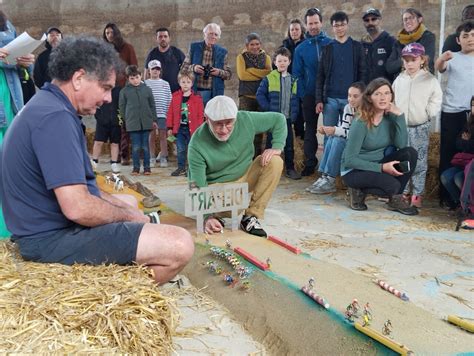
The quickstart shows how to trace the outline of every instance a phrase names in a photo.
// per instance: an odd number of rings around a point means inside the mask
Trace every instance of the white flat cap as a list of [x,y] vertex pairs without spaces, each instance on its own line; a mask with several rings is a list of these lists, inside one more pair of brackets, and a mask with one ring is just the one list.
[[237,115],[238,109],[233,99],[227,96],[220,95],[222,96],[217,96],[209,100],[205,108],[205,113],[208,118],[213,121],[218,121],[230,119],[236,119]]

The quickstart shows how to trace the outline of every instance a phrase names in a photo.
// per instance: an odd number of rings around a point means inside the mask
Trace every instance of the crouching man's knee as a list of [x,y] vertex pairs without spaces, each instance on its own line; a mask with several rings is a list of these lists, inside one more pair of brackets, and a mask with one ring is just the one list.
[[270,160],[267,166],[269,170],[271,170],[280,173],[282,172],[284,163],[282,158],[280,157],[282,156],[274,155]]

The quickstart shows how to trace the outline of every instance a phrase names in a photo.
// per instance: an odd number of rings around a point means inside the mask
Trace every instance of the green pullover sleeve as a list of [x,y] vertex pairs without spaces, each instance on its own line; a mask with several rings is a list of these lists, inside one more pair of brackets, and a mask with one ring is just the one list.
[[403,113],[398,116],[394,114],[390,113],[391,114],[384,116],[390,120],[393,126],[393,130],[392,132],[394,136],[392,137],[393,143],[398,149],[405,148],[408,144],[408,131],[405,117]]
[[280,113],[274,112],[265,112],[261,113],[257,112],[240,112],[244,117],[244,115],[249,117],[247,118],[242,117],[243,120],[251,120],[255,129],[255,134],[266,132],[268,131],[272,133],[272,148],[275,149],[283,150],[286,142],[287,134],[287,128],[286,119],[284,115]]

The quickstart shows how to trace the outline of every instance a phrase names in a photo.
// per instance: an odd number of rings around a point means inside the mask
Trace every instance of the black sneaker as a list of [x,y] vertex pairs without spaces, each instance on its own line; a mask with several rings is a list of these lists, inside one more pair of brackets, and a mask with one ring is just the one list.
[[314,174],[315,172],[315,167],[305,167],[301,173],[301,176],[310,176]]
[[187,174],[187,172],[185,168],[178,168],[170,174],[172,175],[170,176],[186,176]]
[[267,237],[267,234],[263,229],[260,224],[258,220],[255,216],[250,216],[244,215],[242,218],[240,225],[241,229],[246,232],[250,234],[262,237]]
[[302,178],[301,175],[296,170],[292,169],[287,169],[286,172],[285,176],[293,180],[298,180]]

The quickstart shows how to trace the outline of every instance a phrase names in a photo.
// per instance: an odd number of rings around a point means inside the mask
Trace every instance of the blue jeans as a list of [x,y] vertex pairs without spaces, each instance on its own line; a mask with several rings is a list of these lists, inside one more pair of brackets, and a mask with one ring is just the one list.
[[464,170],[459,167],[452,167],[444,171],[443,171],[440,177],[442,185],[445,187],[454,203],[459,204],[460,196],[464,180]]
[[342,154],[346,145],[346,139],[342,137],[336,136],[329,136],[325,145],[324,149],[324,153],[321,161],[319,167],[319,172],[327,174],[331,177],[335,177],[340,175],[340,170]]
[[212,90],[197,90],[197,92],[202,98],[204,107],[205,107],[207,103],[212,97]]
[[140,151],[143,149],[144,164],[143,165],[145,170],[150,170],[150,163],[149,142],[150,130],[142,130],[140,131],[133,131],[129,132],[130,137],[132,142],[132,152],[133,170],[138,170],[139,172],[140,166]]
[[[339,123],[339,118],[342,117],[344,108],[348,103],[347,99],[333,98],[327,98],[327,102],[324,103],[323,112],[323,126],[335,126]],[[325,136],[324,142],[325,146],[327,141],[327,136]]]
[[176,136],[177,154],[178,164],[178,168],[183,169],[185,169],[186,162],[187,150],[190,139],[190,132],[189,127],[185,127],[181,126],[180,127]]

